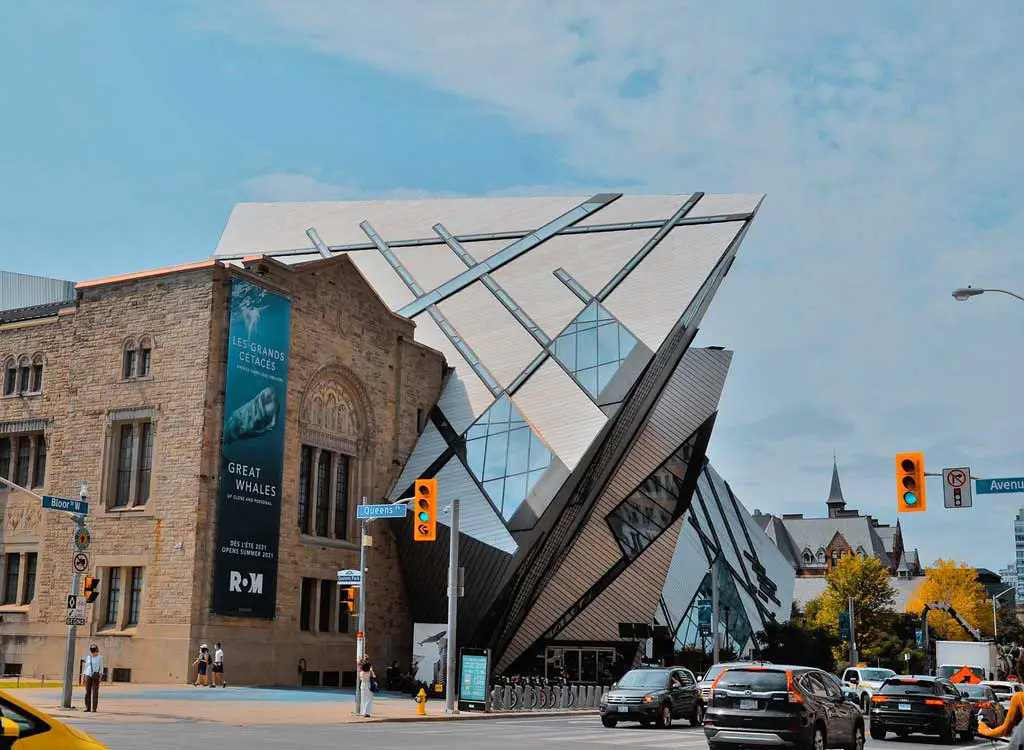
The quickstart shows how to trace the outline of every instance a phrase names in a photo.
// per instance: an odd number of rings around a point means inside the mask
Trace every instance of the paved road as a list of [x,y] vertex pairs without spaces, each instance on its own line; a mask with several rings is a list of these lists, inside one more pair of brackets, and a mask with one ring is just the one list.
[[[266,750],[272,748],[301,747],[305,750],[335,750],[339,747],[359,746],[382,750],[568,750],[622,747],[638,750],[700,750],[708,748],[701,729],[679,726],[669,730],[645,729],[628,725],[612,729],[604,729],[596,716],[481,720],[419,723],[384,723],[300,729],[289,727],[238,727],[208,722],[174,721],[159,723],[129,723],[71,722],[88,730],[114,750],[179,750],[185,747],[210,747],[219,750]],[[867,741],[867,750],[939,750],[934,738],[912,737],[905,740]],[[952,747],[960,750],[974,746],[989,746],[988,741],[975,740],[972,744],[960,743]]]

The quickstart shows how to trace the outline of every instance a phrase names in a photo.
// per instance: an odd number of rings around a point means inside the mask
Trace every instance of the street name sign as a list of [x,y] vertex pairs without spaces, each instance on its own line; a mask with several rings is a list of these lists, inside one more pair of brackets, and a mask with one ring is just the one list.
[[50,496],[43,496],[41,507],[44,509],[63,511],[79,515],[88,515],[88,502],[77,499],[73,499]]
[[341,586],[346,586],[361,585],[362,581],[362,576],[359,570],[339,570],[337,573],[337,584]]
[[1018,493],[1024,493],[1024,477],[1019,477],[1015,478],[1006,478],[986,479],[976,480],[976,491],[980,494],[995,494]]
[[944,497],[944,507],[949,508],[965,508],[972,507],[973,495],[970,480],[970,467],[946,468],[942,470]]
[[383,518],[403,518],[407,516],[408,507],[404,504],[395,504],[385,503],[383,504],[363,504],[357,505],[357,519],[365,520]]
[[67,598],[67,608],[66,625],[72,626],[85,626],[85,596],[69,595]]

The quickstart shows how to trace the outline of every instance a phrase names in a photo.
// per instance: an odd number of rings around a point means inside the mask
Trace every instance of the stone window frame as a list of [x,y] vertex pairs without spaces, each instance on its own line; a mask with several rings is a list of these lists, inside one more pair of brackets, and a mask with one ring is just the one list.
[[[5,546],[4,554],[2,558],[2,589],[0,593],[0,614],[14,612],[27,612],[34,603],[39,592],[40,559],[39,548],[39,542],[8,542]],[[15,602],[6,604],[2,603],[7,597],[7,569],[8,561],[12,555],[19,557],[19,569],[18,578],[15,584]],[[29,560],[34,555],[36,565],[31,596],[27,590]]]
[[[346,619],[342,628],[340,589],[337,583],[336,576],[332,578],[329,573],[322,572],[318,574],[303,575],[300,580],[299,604],[296,619],[296,629],[301,633],[307,633],[313,636],[329,636],[354,637],[351,620]],[[322,599],[325,589],[329,592],[328,596],[329,622],[327,631],[320,628],[323,603]],[[312,581],[310,601],[304,601],[304,593],[307,589],[307,581]],[[304,610],[309,622],[309,628],[302,628]]]
[[[360,498],[369,495],[374,475],[373,468],[375,423],[369,395],[358,376],[346,366],[335,364],[318,369],[312,376],[304,389],[299,411],[299,454],[296,475],[296,503],[294,510],[301,541],[306,544],[357,550],[355,508]],[[318,463],[322,451],[348,456],[348,517],[345,527],[346,537],[342,539],[334,536],[336,525],[336,491],[339,460],[333,459],[331,465],[328,528],[328,537],[316,535],[315,509],[318,492]],[[302,445],[313,449],[310,470],[307,516],[308,525],[300,513],[299,497],[301,477]],[[342,427],[340,419],[327,414],[328,400],[321,403],[317,400],[328,397],[343,398],[348,402],[352,427]],[[318,406],[324,409],[323,415],[317,412]]]
[[[100,584],[100,596],[94,604],[87,608],[92,618],[92,634],[130,637],[135,635],[140,627],[146,623],[147,608],[145,602],[151,571],[146,559],[141,556],[104,556],[95,560],[93,576],[98,577]],[[138,568],[142,570],[142,586],[139,598],[139,613],[138,622],[134,624],[129,622],[131,612],[133,571]],[[110,597],[110,582],[113,577],[117,578],[119,586],[118,612],[113,622],[106,622]]]
[[[6,466],[0,465],[0,476],[28,490],[45,488],[46,471],[49,467],[44,464],[42,477],[38,477],[38,462],[40,454],[39,448],[42,443],[46,449],[42,454],[44,458],[48,456],[50,435],[46,428],[18,429],[15,422],[13,430],[0,432],[0,440],[9,440],[9,460]],[[21,438],[28,437],[30,441],[29,454],[29,461],[27,469],[27,482],[23,485],[18,483],[18,464],[20,456]],[[36,479],[42,479],[41,483],[36,483]]]
[[155,337],[147,333],[136,336],[126,337],[122,342],[120,351],[121,355],[118,364],[120,382],[130,382],[143,381],[152,379],[153,352],[156,347]]
[[[156,478],[159,472],[161,436],[159,410],[151,406],[125,409],[110,410],[105,415],[100,502],[97,509],[101,513],[132,513],[152,515],[157,483]],[[128,505],[118,506],[114,504],[117,491],[120,427],[126,424],[138,425],[146,422],[150,423],[152,431],[152,453],[149,470],[149,492],[145,502],[139,504],[138,481],[141,471],[139,462],[142,430],[133,428],[133,456],[129,495],[130,501]]]
[[4,359],[2,370],[1,394],[5,398],[21,398],[38,396],[42,394],[46,363],[45,354],[37,351],[30,355],[26,353],[15,355],[10,355]]

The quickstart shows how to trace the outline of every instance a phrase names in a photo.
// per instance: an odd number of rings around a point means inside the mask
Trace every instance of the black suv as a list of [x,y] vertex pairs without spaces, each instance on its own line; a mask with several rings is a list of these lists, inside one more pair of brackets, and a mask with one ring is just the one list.
[[895,732],[900,738],[913,733],[938,734],[944,743],[953,743],[958,737],[964,740],[973,739],[976,721],[972,704],[950,680],[941,677],[923,676],[898,676],[887,679],[872,698],[870,735],[874,739],[884,739],[888,731]]
[[748,666],[725,670],[716,680],[704,721],[705,733],[711,750],[724,750],[744,746],[776,745],[811,750],[839,747],[864,750],[864,719],[850,691],[844,691],[836,678],[818,669],[799,666],[772,665],[768,666]]
[[687,718],[694,727],[701,723],[703,716],[697,695],[696,678],[687,668],[674,667],[669,668],[642,668],[629,671],[606,693],[601,697],[600,706],[601,719],[604,727],[613,728],[621,721],[635,721],[645,726],[655,723],[658,727],[669,728],[673,720]]

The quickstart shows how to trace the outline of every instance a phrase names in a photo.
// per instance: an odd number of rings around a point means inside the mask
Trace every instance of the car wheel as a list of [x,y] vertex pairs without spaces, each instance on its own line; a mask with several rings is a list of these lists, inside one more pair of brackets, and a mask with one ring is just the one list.
[[864,728],[862,724],[859,723],[855,725],[851,747],[851,750],[864,750],[865,741]]
[[808,748],[808,750],[827,750],[826,740],[824,728],[819,725],[815,725]]
[[698,701],[695,702],[693,714],[690,719],[691,726],[699,726],[703,725],[705,713],[705,708],[702,702]]
[[601,720],[604,727],[609,728],[615,728],[617,724],[617,720],[615,717],[603,716]]
[[666,703],[661,706],[657,721],[657,725],[659,728],[666,729],[670,728],[672,723],[672,709],[670,704]]
[[872,739],[877,740],[884,740],[886,736],[886,731],[883,726],[877,725],[872,721],[870,729],[870,735]]
[[955,719],[954,717],[950,717],[948,724],[944,729],[940,735],[940,739],[943,744],[952,744],[955,742],[957,731],[956,733]]

